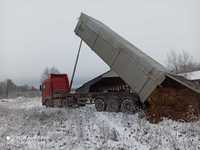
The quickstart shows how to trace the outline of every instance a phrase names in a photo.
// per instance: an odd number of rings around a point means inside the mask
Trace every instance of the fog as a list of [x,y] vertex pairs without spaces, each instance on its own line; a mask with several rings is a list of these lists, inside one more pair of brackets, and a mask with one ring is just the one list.
[[[95,0],[83,0],[85,1],[71,0],[22,0],[0,0],[0,80],[10,78],[19,84],[31,84],[38,86],[42,72],[47,67],[55,66],[63,73],[71,75],[80,40],[74,33],[74,29],[79,17],[80,13],[83,12],[103,22],[143,51],[161,63],[165,65],[166,55],[170,50],[179,51],[185,50],[197,60],[200,60],[200,46],[199,42],[200,36],[200,0],[170,0],[166,1],[154,0],[149,1],[145,0],[128,0],[124,1],[120,0],[103,0],[99,1]],[[79,85],[88,80],[108,70],[109,68],[85,43],[82,48],[75,78],[75,85]]]

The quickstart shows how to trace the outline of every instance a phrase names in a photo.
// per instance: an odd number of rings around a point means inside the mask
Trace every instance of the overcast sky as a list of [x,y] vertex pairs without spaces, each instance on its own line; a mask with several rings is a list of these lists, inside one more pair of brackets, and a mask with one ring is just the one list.
[[[81,11],[103,22],[143,51],[164,65],[167,52],[171,50],[179,51],[184,50],[189,52],[196,60],[200,60],[200,0],[108,0],[20,0],[0,0],[0,81],[6,78],[10,78],[19,83],[30,83],[37,84],[45,67],[55,66],[63,73],[68,73],[70,77],[72,71],[80,39],[73,32]],[[108,70],[108,66],[85,45],[84,45],[81,52],[77,73],[75,78],[76,84],[80,83],[92,78],[101,73]]]

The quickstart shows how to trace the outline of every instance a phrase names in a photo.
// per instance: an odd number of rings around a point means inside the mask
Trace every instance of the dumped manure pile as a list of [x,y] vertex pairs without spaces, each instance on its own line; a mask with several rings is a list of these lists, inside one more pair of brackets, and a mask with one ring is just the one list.
[[161,121],[162,119],[163,118],[167,118],[180,121],[193,121],[198,119],[199,118],[200,106],[200,94],[193,89],[173,80],[173,79],[168,77],[158,88],[156,88],[149,98],[148,101],[148,108],[146,112],[147,117],[150,121],[155,123]]

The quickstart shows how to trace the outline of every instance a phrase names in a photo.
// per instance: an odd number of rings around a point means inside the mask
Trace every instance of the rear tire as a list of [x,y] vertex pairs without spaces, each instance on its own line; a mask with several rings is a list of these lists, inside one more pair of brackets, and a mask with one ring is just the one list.
[[134,101],[128,98],[126,99],[124,99],[121,104],[120,110],[122,111],[120,112],[127,113],[135,113],[137,111],[136,107],[137,107],[135,103],[133,102]]
[[109,100],[107,105],[106,110],[108,112],[119,112],[119,110],[120,106],[119,108],[120,105],[117,99],[112,99],[114,100]]
[[99,98],[95,99],[95,100],[94,104],[95,102],[95,107],[97,111],[104,111],[105,109],[105,103],[103,99],[102,98]]

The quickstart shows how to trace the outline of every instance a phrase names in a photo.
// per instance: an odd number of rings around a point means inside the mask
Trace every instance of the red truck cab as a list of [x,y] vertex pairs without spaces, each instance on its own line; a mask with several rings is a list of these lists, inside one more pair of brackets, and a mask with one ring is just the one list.
[[45,104],[48,102],[52,103],[50,102],[55,98],[65,98],[66,94],[70,92],[69,86],[69,82],[67,74],[50,74],[48,78],[49,79],[44,80],[41,87],[42,95],[42,104],[45,105],[49,106],[52,104]]

